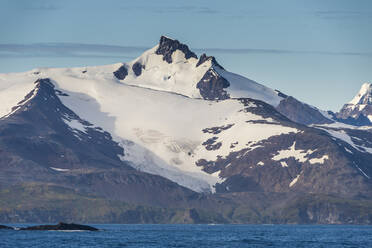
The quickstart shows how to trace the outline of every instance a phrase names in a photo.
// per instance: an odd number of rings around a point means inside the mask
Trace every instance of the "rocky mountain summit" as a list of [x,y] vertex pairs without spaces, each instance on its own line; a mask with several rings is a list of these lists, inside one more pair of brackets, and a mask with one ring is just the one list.
[[[218,63],[215,57],[202,54],[199,58],[188,46],[163,35],[158,44],[130,62],[104,66],[77,68],[44,68],[22,73],[0,74],[0,200],[3,204],[0,213],[0,222],[39,222],[64,220],[68,222],[164,223],[372,223],[372,133],[369,126],[345,125],[345,118],[368,118],[369,114],[363,111],[370,105],[370,85],[363,85],[361,93],[350,104],[362,112],[357,115],[326,112],[244,77],[228,71]],[[348,212],[349,207],[357,212]]]

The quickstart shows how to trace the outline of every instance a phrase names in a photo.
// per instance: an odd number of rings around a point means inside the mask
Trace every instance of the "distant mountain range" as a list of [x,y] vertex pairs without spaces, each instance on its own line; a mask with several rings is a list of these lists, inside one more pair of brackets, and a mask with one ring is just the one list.
[[103,66],[75,68],[42,68],[22,73],[0,74],[0,222],[51,222],[60,221],[134,223],[279,223],[372,224],[372,109],[371,84],[364,84],[357,96],[337,113],[320,110],[293,97],[226,70],[213,57],[203,54],[199,57],[185,45],[176,40],[162,36],[158,44],[131,62]]

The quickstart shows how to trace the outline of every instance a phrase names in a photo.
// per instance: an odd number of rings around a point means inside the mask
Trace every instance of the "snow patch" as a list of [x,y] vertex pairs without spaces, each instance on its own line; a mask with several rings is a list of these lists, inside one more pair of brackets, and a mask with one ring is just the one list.
[[274,160],[278,161],[284,159],[286,159],[292,157],[296,159],[298,161],[302,163],[308,160],[306,157],[316,151],[314,150],[310,150],[306,151],[302,150],[296,150],[295,147],[296,141],[294,141],[293,145],[286,150],[282,150],[278,151],[278,154],[271,158]]
[[370,178],[358,165],[354,162],[353,161],[354,164],[357,168],[366,178],[370,179]]
[[346,147],[344,147],[345,151],[352,154],[354,153]]
[[264,162],[261,161],[257,163],[257,165],[262,166],[264,166]]
[[[324,155],[320,158],[314,158],[310,159],[307,157],[316,151],[317,150],[306,150],[308,151],[301,150],[297,150],[295,149],[296,141],[294,141],[293,145],[287,149],[278,151],[278,154],[271,158],[276,161],[278,161],[289,158],[293,157],[296,160],[302,163],[306,162],[307,160],[310,164],[314,164],[319,163],[323,164],[325,160],[329,158],[328,155]],[[282,165],[284,168],[283,164]]]
[[63,119],[63,120],[71,129],[81,131],[79,132],[83,132],[87,131],[85,129],[86,127],[79,121],[75,119]]
[[313,158],[309,160],[309,163],[312,164],[324,164],[325,160],[330,158],[329,157],[328,155],[324,155],[320,158]]
[[295,186],[293,185],[296,184],[300,176],[300,174],[299,174],[290,182],[289,187]]
[[368,105],[364,104],[360,104],[362,105],[359,105],[359,111],[361,111]]
[[67,172],[71,170],[69,169],[64,169],[60,168],[50,167],[50,169],[60,172]]
[[288,167],[288,165],[285,161],[281,161],[280,163],[282,167]]

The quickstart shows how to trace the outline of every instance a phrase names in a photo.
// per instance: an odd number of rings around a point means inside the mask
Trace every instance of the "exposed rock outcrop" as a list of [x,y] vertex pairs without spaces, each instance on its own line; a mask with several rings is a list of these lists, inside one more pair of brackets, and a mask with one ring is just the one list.
[[226,90],[223,90],[226,88],[230,86],[230,84],[226,79],[221,76],[212,68],[207,71],[199,82],[198,82],[196,87],[200,90],[200,93],[203,98],[207,100],[221,100],[228,99],[229,95]]
[[207,56],[204,52],[200,57],[196,65],[196,67],[200,66],[201,65],[205,62],[209,60],[211,60],[211,62],[212,66],[216,66],[222,69],[224,69],[217,61],[214,56]]
[[278,111],[285,116],[295,122],[307,125],[312,124],[327,124],[335,122],[327,118],[319,112],[319,110],[306,104],[299,101],[293,97],[289,96],[280,102],[280,103],[277,107]]
[[124,80],[127,75],[128,75],[128,71],[125,65],[123,65],[114,72],[113,73],[116,78],[120,80]]
[[190,50],[187,45],[181,43],[177,40],[171,39],[167,37],[163,36],[161,36],[160,40],[159,45],[156,51],[156,54],[163,55],[163,60],[169,63],[169,64],[172,63],[172,54],[177,50],[178,50],[182,51],[185,55],[185,59],[193,58],[197,59],[197,55],[191,51]]
[[132,65],[132,69],[134,73],[136,76],[140,76],[142,72],[142,68],[143,69],[146,67],[139,62],[137,62]]
[[3,230],[1,229],[6,230],[14,230],[14,228],[12,227],[6,226],[4,225],[0,225],[0,230]]

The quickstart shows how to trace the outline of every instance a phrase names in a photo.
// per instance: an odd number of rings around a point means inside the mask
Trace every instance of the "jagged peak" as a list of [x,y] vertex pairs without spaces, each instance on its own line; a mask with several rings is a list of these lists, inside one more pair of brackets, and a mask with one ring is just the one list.
[[[19,111],[22,111],[22,107],[27,109],[29,104],[38,99],[43,99],[43,103],[46,103],[46,101],[51,99],[52,97],[54,100],[55,91],[55,87],[54,85],[49,78],[39,78],[34,82],[35,86],[24,98],[13,107],[12,106],[11,112],[1,118],[6,118],[10,116]],[[48,101],[47,105],[51,103],[49,102]]]
[[371,105],[372,103],[372,84],[367,82],[361,86],[361,88],[358,93],[349,103],[350,104],[355,104],[353,105],[360,104],[366,104]]
[[159,55],[163,55],[163,60],[169,63],[170,65],[172,62],[172,54],[177,50],[178,50],[182,51],[185,55],[185,59],[193,58],[197,59],[198,58],[196,54],[191,51],[188,46],[184,44],[179,42],[179,41],[165,36],[161,36],[159,43],[159,44],[155,53]]
[[127,84],[156,90],[170,92],[183,95],[192,98],[200,98],[208,100],[223,100],[229,98],[233,98],[248,97],[264,101],[276,107],[283,98],[278,93],[271,89],[258,83],[239,75],[227,71],[218,63],[215,57],[202,54],[199,59],[196,54],[190,51],[187,45],[181,43],[177,40],[165,36],[161,36],[159,44],[148,50],[132,61],[126,64],[122,64],[120,68],[116,67],[114,73],[115,78],[122,80]]
[[164,35],[163,34],[160,38],[160,41],[165,40],[177,41],[175,40],[177,39],[174,39],[168,36]]
[[215,66],[220,68],[224,70],[224,69],[217,61],[214,56],[207,56],[204,52],[200,57],[196,65],[196,67],[200,66],[202,64],[207,61],[211,61],[212,66]]
[[41,87],[39,86],[44,85],[50,87],[54,89],[55,86],[54,85],[49,78],[40,78],[38,79],[33,83],[37,85],[37,87]]

